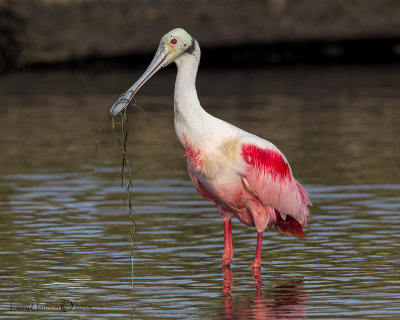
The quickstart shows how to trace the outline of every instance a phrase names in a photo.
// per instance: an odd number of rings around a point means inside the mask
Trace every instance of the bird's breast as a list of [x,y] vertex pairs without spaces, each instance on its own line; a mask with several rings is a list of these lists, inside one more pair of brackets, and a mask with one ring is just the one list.
[[186,138],[181,139],[183,144],[187,150],[184,156],[187,158],[187,162],[189,169],[195,173],[196,171],[203,175],[208,179],[213,180],[217,179],[222,176],[228,174],[228,172],[234,172],[237,165],[241,150],[240,137],[228,137],[216,143],[209,140],[209,142],[203,145],[193,144]]

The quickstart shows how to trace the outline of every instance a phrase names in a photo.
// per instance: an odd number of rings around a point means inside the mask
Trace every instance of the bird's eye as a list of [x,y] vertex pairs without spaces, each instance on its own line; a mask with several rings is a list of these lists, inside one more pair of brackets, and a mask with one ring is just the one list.
[[177,39],[173,38],[173,40],[172,38],[170,42],[173,46],[174,45],[177,43]]

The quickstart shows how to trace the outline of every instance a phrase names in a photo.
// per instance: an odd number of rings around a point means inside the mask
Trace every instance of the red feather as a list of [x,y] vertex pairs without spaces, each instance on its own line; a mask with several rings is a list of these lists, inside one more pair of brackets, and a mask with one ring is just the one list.
[[289,215],[286,216],[286,220],[283,220],[283,219],[280,214],[276,209],[275,211],[276,219],[277,219],[275,223],[278,230],[282,233],[287,236],[294,236],[301,239],[304,238],[304,232],[302,227],[300,223],[295,219]]
[[262,172],[270,174],[273,178],[277,178],[284,179],[287,177],[291,178],[290,171],[290,167],[284,159],[281,154],[273,150],[267,149],[262,149],[256,146],[252,145],[242,145],[242,154],[245,160],[248,164]]

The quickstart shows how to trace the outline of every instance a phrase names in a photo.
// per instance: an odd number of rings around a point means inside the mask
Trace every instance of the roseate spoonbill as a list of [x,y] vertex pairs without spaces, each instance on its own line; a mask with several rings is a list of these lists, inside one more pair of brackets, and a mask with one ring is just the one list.
[[153,59],[144,73],[113,105],[110,110],[111,116],[115,116],[125,109],[135,94],[145,82],[161,68],[175,62],[177,66],[177,73],[174,96],[174,119],[176,134],[186,150],[187,166],[189,174],[198,192],[206,199],[215,202],[224,224],[224,252],[222,258],[222,266],[228,266],[233,258],[233,252],[231,228],[231,218],[236,217],[244,224],[256,227],[258,233],[255,258],[252,267],[260,267],[262,235],[265,228],[274,226],[285,235],[304,238],[303,226],[306,226],[306,219],[309,214],[308,205],[312,205],[307,192],[293,176],[292,171],[286,158],[274,144],[234,126],[207,113],[200,104],[195,87],[196,76],[200,59],[200,48],[198,42],[183,29],[177,28],[163,36]]

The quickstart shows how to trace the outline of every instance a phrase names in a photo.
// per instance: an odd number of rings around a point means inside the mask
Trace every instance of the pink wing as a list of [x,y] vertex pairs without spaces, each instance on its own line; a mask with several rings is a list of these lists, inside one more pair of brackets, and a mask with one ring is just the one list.
[[309,215],[309,211],[308,207],[311,203],[307,192],[304,188],[293,176],[289,165],[286,159],[278,149],[261,148],[252,144],[243,144],[241,152],[245,165],[241,173],[243,181],[247,189],[259,199],[265,207],[271,207],[275,209],[276,223],[279,229],[286,234],[301,233],[296,231],[296,220],[301,226],[297,226],[302,231],[302,227],[307,225],[306,219]]

